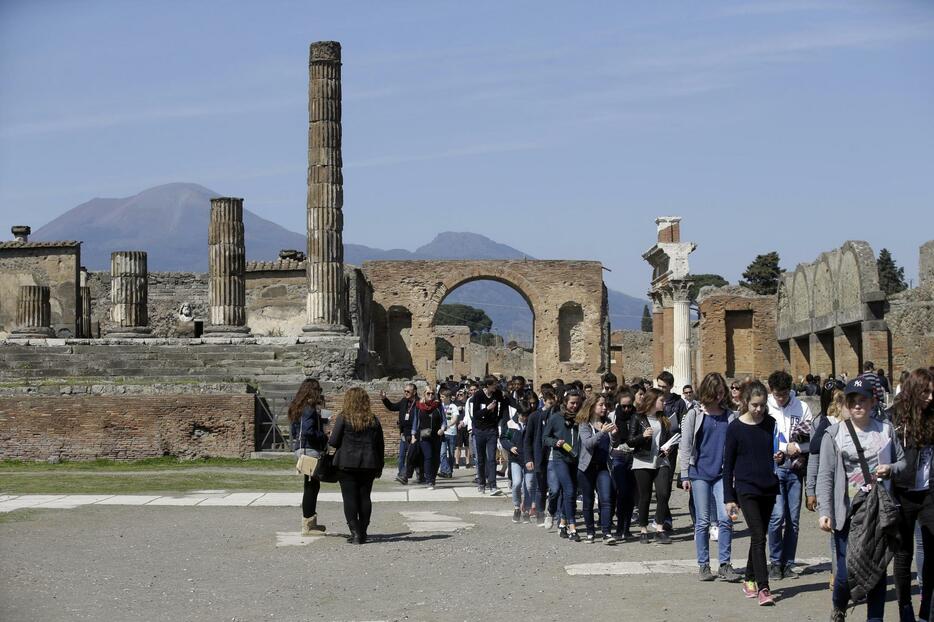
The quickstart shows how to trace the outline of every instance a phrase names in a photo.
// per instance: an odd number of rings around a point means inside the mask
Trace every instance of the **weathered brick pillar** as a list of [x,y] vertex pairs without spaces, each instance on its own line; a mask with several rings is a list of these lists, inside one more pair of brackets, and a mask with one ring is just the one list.
[[809,337],[810,373],[820,375],[823,380],[832,375],[833,370],[832,349],[832,340],[816,333],[811,333]]
[[875,364],[876,369],[884,369],[888,372],[892,372],[890,356],[890,335],[884,321],[863,321],[861,327],[862,353],[862,362],[871,361]]
[[245,248],[243,218],[243,198],[220,197],[211,199],[211,208],[209,228],[209,279],[208,294],[210,325],[204,330],[205,336],[247,336],[251,331],[246,325],[245,296]]
[[31,338],[46,338],[54,336],[51,327],[50,288],[46,286],[25,285],[19,287],[17,306],[16,326],[9,337],[22,339]]
[[78,325],[78,336],[86,339],[91,337],[91,297],[90,288],[87,283],[87,269],[82,266],[79,273]]
[[859,356],[859,345],[858,341],[859,329],[843,328],[838,326],[834,328],[834,364],[835,372],[838,377],[842,374],[846,373],[849,379],[853,379],[861,372]]
[[112,326],[107,333],[108,337],[130,338],[147,336],[151,333],[148,324],[148,278],[147,253],[143,251],[116,251],[111,254],[111,316]]
[[341,138],[341,47],[338,42],[324,41],[311,43],[309,66],[309,137],[307,193],[307,269],[308,291],[306,305],[307,325],[302,328],[306,332],[342,334],[348,332],[344,324],[344,289],[342,228],[343,187]]

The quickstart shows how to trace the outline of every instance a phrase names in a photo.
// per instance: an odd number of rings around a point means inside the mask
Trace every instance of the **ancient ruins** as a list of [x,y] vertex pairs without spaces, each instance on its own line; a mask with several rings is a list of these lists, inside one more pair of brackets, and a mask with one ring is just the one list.
[[[329,401],[351,385],[398,394],[403,380],[522,373],[537,385],[560,377],[597,384],[606,370],[631,378],[670,369],[680,386],[716,369],[731,377],[762,376],[779,367],[795,373],[855,374],[866,359],[892,371],[934,363],[934,242],[925,243],[920,252],[921,276],[919,286],[891,297],[880,292],[874,254],[866,242],[848,242],[785,275],[777,296],[758,296],[738,286],[703,290],[692,312],[688,256],[697,245],[681,241],[681,218],[658,217],[656,244],[642,256],[651,266],[652,333],[612,332],[601,263],[592,261],[374,261],[351,267],[343,262],[343,200],[341,90],[341,48],[338,42],[317,42],[310,48],[307,201],[307,247],[304,252],[284,248],[277,259],[246,261],[242,198],[213,197],[206,240],[208,273],[148,272],[146,248],[113,252],[110,272],[89,272],[82,267],[80,241],[31,242],[29,226],[13,227],[14,239],[0,245],[0,458],[45,459],[240,456],[283,443],[278,420],[301,380],[310,375],[321,379]],[[467,327],[438,325],[438,307],[455,288],[476,280],[493,280],[517,290],[533,313],[533,349],[475,344]],[[392,413],[380,413],[392,444]],[[445,343],[452,356],[439,358],[436,343]]]

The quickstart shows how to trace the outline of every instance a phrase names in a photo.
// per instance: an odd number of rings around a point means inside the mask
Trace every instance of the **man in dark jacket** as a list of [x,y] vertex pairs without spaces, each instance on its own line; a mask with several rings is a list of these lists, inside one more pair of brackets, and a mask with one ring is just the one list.
[[472,399],[472,424],[476,445],[476,452],[478,491],[482,494],[487,492],[495,497],[503,494],[496,488],[496,454],[499,426],[504,410],[508,413],[508,402],[497,388],[497,379],[492,376],[487,376],[483,383],[482,390],[476,392]]
[[545,521],[546,495],[548,490],[547,477],[547,469],[550,451],[550,447],[545,446],[543,442],[543,431],[554,405],[555,395],[549,391],[542,394],[543,407],[532,413],[529,417],[527,431],[523,438],[523,455],[525,462],[525,470],[534,474],[536,480],[535,505],[537,510],[536,521],[538,525],[543,525]]
[[406,460],[410,444],[409,440],[412,434],[412,425],[415,418],[416,404],[418,400],[417,389],[414,383],[406,383],[404,386],[402,399],[394,403],[387,398],[385,391],[379,392],[384,406],[387,410],[399,412],[397,425],[400,437],[397,481],[403,484],[407,484],[406,471]]
[[[669,371],[663,371],[656,377],[656,387],[665,393],[664,404],[665,415],[670,421],[672,434],[680,430],[680,421],[688,409],[684,401],[677,393],[672,391],[674,384],[674,377]],[[668,459],[673,466],[677,463],[678,453],[678,445],[674,445],[668,455]],[[664,529],[669,533],[673,530],[670,510],[664,522]],[[680,488],[680,473],[678,483]]]

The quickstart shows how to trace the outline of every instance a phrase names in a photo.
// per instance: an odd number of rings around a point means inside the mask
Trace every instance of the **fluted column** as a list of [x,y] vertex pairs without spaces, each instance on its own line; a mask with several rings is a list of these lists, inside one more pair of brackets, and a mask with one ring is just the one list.
[[87,283],[87,272],[86,268],[82,266],[79,273],[78,323],[78,336],[86,339],[91,337],[91,297],[90,288]]
[[342,210],[343,204],[341,101],[341,47],[339,42],[325,41],[311,43],[309,65],[309,137],[307,193],[307,268],[308,290],[306,306],[307,325],[302,329],[307,332],[328,333],[347,333],[344,321],[343,224]]
[[674,362],[672,372],[675,378],[675,386],[671,388],[679,393],[684,384],[692,384],[691,375],[690,319],[690,281],[684,280],[674,280],[669,283],[673,296],[674,318],[673,329],[674,351]]
[[54,336],[50,325],[51,320],[50,297],[50,288],[46,286],[24,285],[19,288],[17,303],[17,311],[16,326],[11,333],[11,338],[46,338]]
[[210,325],[204,331],[206,335],[247,336],[251,331],[246,325],[245,297],[245,248],[243,218],[243,198],[221,197],[211,199],[211,208],[209,228],[209,282],[208,289]]
[[143,251],[116,251],[111,254],[111,326],[106,336],[123,338],[146,337],[151,333],[148,324],[148,276],[147,253]]

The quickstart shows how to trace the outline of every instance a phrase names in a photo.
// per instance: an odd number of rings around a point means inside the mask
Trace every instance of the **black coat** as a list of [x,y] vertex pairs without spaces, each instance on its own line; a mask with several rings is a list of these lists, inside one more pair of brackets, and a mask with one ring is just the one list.
[[332,430],[328,444],[337,449],[332,462],[336,468],[343,470],[362,470],[381,471],[384,466],[384,434],[378,419],[374,418],[374,423],[361,431],[355,431],[344,417],[338,417]]
[[[526,461],[524,457],[524,437],[529,434],[528,421],[523,429],[519,429],[519,412],[511,418],[503,420],[500,430],[500,443],[502,447],[506,452],[510,463],[515,463],[524,464]],[[518,451],[518,455],[513,454],[511,450],[515,447]]]
[[533,462],[534,470],[540,472],[544,473],[547,468],[549,452],[551,448],[544,445],[543,436],[544,429],[550,415],[549,411],[539,409],[530,415],[525,433],[523,437],[523,456],[526,462]]
[[[439,408],[426,412],[415,407],[415,421],[412,427],[412,435],[416,435],[416,440],[429,440],[440,443],[441,439],[439,432],[442,428],[443,416]],[[422,439],[421,430],[429,430],[429,435],[427,439]]]
[[[645,452],[650,450],[652,445],[652,438],[643,436],[645,430],[652,428],[646,416],[638,414],[634,414],[631,421],[629,438],[627,443],[636,452]],[[671,438],[675,423],[671,422],[667,430],[663,425],[658,442],[659,448],[663,445]]]
[[414,418],[413,409],[418,399],[408,399],[404,397],[398,402],[392,402],[384,397],[382,400],[384,407],[389,410],[398,412],[398,420],[397,425],[401,436],[404,438],[410,437],[412,432],[412,425]]

